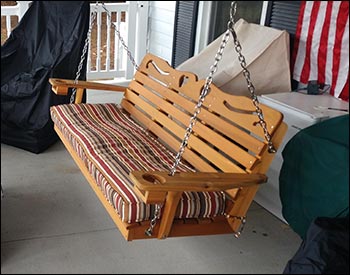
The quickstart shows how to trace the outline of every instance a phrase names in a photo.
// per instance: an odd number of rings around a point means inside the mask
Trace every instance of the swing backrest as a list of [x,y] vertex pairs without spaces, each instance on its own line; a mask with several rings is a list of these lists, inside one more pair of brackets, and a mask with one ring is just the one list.
[[[266,153],[267,145],[262,127],[259,124],[259,120],[256,114],[256,108],[249,97],[232,95],[224,92],[212,85],[211,90],[205,99],[203,106],[188,142],[183,158],[198,171],[207,172],[265,173],[269,165],[262,165],[262,155]],[[192,115],[206,80],[198,80],[195,74],[188,72],[182,72],[174,69],[165,61],[151,54],[147,54],[144,58],[125,93],[121,106],[130,113],[133,118],[152,133],[174,152],[178,151],[186,129]],[[269,133],[271,137],[282,122],[283,118],[281,113],[264,105],[260,104]]]

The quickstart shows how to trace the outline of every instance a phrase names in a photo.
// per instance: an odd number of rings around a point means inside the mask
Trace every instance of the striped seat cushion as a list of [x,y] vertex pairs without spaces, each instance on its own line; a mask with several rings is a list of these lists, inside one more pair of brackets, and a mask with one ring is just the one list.
[[[174,161],[174,155],[157,140],[130,118],[122,108],[115,104],[70,104],[50,107],[51,119],[69,141],[84,163],[109,202],[113,205],[123,222],[131,223],[149,220],[153,215],[154,206],[143,203],[137,196],[133,189],[133,184],[129,178],[129,172],[135,170],[169,171]],[[212,217],[223,214],[225,203],[225,195],[221,192],[184,192],[176,212],[176,218],[203,218]],[[194,171],[191,167],[181,163],[176,171]]]

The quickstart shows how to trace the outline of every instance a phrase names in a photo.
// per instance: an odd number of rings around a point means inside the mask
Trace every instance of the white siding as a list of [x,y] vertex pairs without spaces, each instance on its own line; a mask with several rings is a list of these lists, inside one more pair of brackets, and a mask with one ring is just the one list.
[[172,53],[173,39],[174,25],[175,11],[176,1],[150,1],[149,11],[148,30],[147,51],[164,59],[171,63]]

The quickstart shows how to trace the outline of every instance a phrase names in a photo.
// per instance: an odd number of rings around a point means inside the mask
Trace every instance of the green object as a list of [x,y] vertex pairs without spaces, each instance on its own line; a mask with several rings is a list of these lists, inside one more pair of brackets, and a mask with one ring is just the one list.
[[320,217],[344,217],[349,215],[349,114],[329,119],[313,125],[298,132],[286,145],[282,152],[283,160],[279,178],[280,191],[280,195],[282,206],[282,214],[293,230],[303,239],[306,237],[306,233],[313,219]]

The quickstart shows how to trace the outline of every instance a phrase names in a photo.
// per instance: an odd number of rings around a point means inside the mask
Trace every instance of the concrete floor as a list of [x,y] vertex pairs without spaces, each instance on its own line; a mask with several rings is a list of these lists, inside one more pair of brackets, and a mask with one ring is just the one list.
[[170,238],[165,240],[140,240],[129,242],[125,241],[93,191],[60,141],[59,141],[41,154],[35,154],[10,146],[1,144],[1,182],[4,193],[1,203],[1,274],[52,274],[56,273],[67,274],[109,273],[162,274],[196,273],[215,274],[281,274],[288,260],[295,254],[301,243],[299,236],[287,225],[254,202],[248,213],[246,226],[240,238],[236,239],[231,235],[196,237]]

